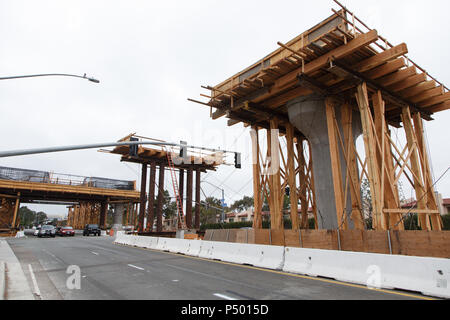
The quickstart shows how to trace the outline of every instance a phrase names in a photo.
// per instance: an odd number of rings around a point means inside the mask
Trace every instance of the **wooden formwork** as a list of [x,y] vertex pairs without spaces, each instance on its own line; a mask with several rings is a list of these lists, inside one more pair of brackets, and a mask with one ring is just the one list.
[[[237,229],[235,230],[207,230],[205,236],[204,240],[224,242],[282,246],[291,247],[314,249],[372,253],[443,258],[450,258],[450,249],[448,245],[450,242],[450,231],[400,231],[348,230],[272,230],[265,229],[248,230]],[[231,237],[227,239],[227,235],[234,235]]]

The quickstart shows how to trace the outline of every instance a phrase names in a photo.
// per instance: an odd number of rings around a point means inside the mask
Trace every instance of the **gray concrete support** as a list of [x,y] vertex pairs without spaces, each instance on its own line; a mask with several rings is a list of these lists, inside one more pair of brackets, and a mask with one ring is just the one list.
[[[297,129],[301,131],[310,142],[312,155],[315,184],[316,199],[318,212],[319,228],[324,229],[337,229],[338,227],[335,199],[333,185],[332,167],[330,152],[327,121],[326,114],[325,97],[313,95],[305,97],[302,97],[291,101],[287,104],[290,121]],[[353,116],[352,126],[354,141],[362,133],[361,124],[359,113],[355,112]],[[352,209],[350,192],[348,190],[347,207],[346,213],[349,223],[349,228],[353,228],[353,223],[351,220],[351,213]],[[347,172],[345,158],[341,150],[340,151],[343,181],[345,189],[346,170]],[[336,116],[342,137],[344,137],[342,130],[341,121],[340,106],[336,105]]]
[[113,224],[112,229],[115,231],[121,231],[123,226],[123,220],[124,208],[125,208],[124,204],[116,204],[114,208]]

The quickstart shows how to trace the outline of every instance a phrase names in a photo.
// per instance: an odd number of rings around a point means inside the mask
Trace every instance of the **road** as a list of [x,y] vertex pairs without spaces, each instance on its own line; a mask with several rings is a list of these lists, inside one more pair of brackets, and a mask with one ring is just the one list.
[[[115,245],[111,237],[87,237],[77,236],[73,238],[38,238],[30,236],[26,238],[8,239],[9,244],[20,262],[31,288],[40,294],[36,299],[51,300],[207,300],[397,300],[424,299],[427,298],[410,292],[379,290],[371,290],[365,287],[319,278],[306,277],[246,266],[242,266],[138,248]],[[81,273],[80,289],[69,289],[67,285],[68,278],[73,275],[66,273],[69,266],[79,266]]]

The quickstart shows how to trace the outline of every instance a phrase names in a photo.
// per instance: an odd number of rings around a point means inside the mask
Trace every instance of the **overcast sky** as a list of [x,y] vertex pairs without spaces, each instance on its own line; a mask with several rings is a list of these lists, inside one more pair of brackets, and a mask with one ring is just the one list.
[[[200,99],[201,85],[215,85],[243,69],[277,48],[277,41],[286,42],[333,14],[330,7],[338,8],[331,0],[225,1],[122,1],[0,0],[0,27],[2,31],[0,57],[0,76],[46,73],[66,73],[93,76],[102,81],[99,85],[80,79],[58,77],[0,81],[0,150],[4,150],[114,141],[134,131],[143,136],[177,142],[182,139],[196,145],[224,148],[243,152],[243,160],[248,159],[249,135],[242,125],[228,128],[225,119],[214,121],[209,118],[209,108],[186,101],[188,97]],[[448,40],[450,1],[341,0],[354,12],[393,44],[407,43],[411,58],[446,85],[450,85],[449,57],[450,45]],[[119,157],[90,150],[74,152],[0,159],[0,165],[88,176],[96,176],[139,181],[139,169],[137,165],[121,163]],[[426,124],[434,172],[437,179],[450,165],[449,136],[450,111],[435,115],[436,120]],[[225,189],[225,200],[229,204],[245,195],[252,195],[252,172],[248,162],[240,172],[226,166],[206,176],[206,180]],[[450,197],[450,173],[436,187],[446,197]],[[34,210],[43,209],[52,214],[67,214],[65,207],[31,206]],[[203,187],[206,194],[220,197],[220,191],[205,183]]]

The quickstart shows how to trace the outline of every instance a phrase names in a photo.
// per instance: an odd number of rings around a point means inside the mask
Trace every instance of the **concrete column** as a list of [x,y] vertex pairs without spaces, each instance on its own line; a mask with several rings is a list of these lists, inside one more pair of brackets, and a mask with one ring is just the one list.
[[124,211],[124,204],[116,204],[114,208],[113,227],[111,228],[115,231],[121,231],[123,226],[122,223]]
[[[295,127],[303,133],[310,143],[311,147],[316,198],[319,228],[324,229],[334,230],[338,228],[336,208],[333,184],[332,165],[330,151],[326,113],[325,98],[321,96],[311,95],[312,96],[303,97],[290,101],[287,105],[290,121]],[[362,132],[359,113],[355,112],[352,122],[352,126],[354,142]],[[348,192],[347,207],[347,218],[349,222],[349,227],[353,229],[353,223],[351,219],[352,205],[350,192]],[[345,158],[340,149],[341,164],[342,166],[342,175],[345,188],[346,171]],[[340,105],[336,105],[336,117],[341,132],[341,136],[344,137],[341,124]]]

